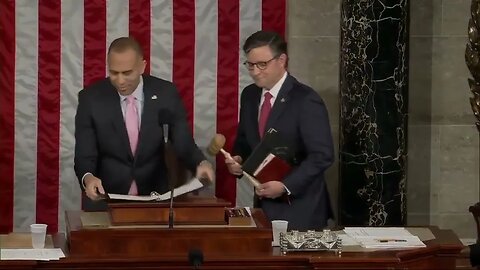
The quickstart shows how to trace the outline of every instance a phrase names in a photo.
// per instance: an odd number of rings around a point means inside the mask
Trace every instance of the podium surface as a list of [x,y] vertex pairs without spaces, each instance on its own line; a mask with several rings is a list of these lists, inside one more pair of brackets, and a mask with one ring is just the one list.
[[251,223],[235,226],[226,224],[220,225],[207,224],[177,225],[169,229],[167,225],[113,226],[108,212],[66,211],[66,234],[53,235],[53,245],[62,249],[66,257],[57,261],[0,261],[0,269],[114,269],[195,269],[189,261],[189,253],[195,250],[203,254],[203,263],[199,269],[256,269],[261,270],[284,269],[406,269],[455,269],[457,259],[464,246],[452,230],[442,230],[437,227],[429,227],[435,239],[424,241],[427,247],[396,250],[386,250],[344,249],[342,253],[327,251],[291,252],[283,255],[279,247],[271,247],[272,237],[271,223],[267,219],[261,209],[252,209],[251,214]]
[[[102,222],[87,227],[82,224],[81,211],[66,212],[66,218],[69,252],[72,256],[95,257],[155,257],[167,255],[183,255],[194,249],[202,250],[205,255],[211,255],[220,254],[225,255],[252,254],[271,251],[272,234],[271,227],[262,211],[253,211],[252,216],[253,223],[248,226],[210,225],[176,225],[170,230],[167,225],[136,226],[114,226],[108,223]],[[105,213],[94,213],[100,215],[108,215]],[[104,216],[103,220],[108,219]]]
[[[429,227],[436,239],[426,241],[427,248],[403,250],[393,250],[362,252],[344,252],[339,256],[332,252],[315,252],[293,253],[282,255],[279,248],[271,248],[267,251],[260,251],[255,253],[237,254],[205,254],[203,265],[198,269],[238,269],[256,269],[261,270],[284,269],[378,269],[455,269],[458,256],[463,246],[455,234],[450,230],[441,230],[436,227]],[[63,249],[67,257],[58,261],[0,261],[0,269],[53,269],[139,269],[193,269],[188,260],[188,254],[182,254],[172,255],[168,253],[153,257],[140,254],[136,257],[97,256],[93,254],[86,256],[77,256],[69,253],[68,245],[64,234],[58,234],[53,237],[55,246]],[[88,242],[91,239],[83,239]]]

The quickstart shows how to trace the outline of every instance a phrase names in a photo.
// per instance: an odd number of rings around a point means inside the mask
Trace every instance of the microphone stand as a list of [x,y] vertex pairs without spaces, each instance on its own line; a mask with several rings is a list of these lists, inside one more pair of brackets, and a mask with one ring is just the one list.
[[169,229],[173,229],[174,221],[174,211],[173,207],[174,191],[175,186],[174,181],[176,177],[177,166],[176,161],[176,157],[175,152],[171,144],[168,139],[168,131],[169,127],[167,123],[162,125],[163,130],[164,144],[164,154],[167,170],[167,175],[169,183],[170,189],[170,197],[169,214],[168,225]]
[[174,193],[174,185],[171,186],[170,195],[170,199],[169,214],[169,218],[168,223],[169,229],[173,229],[174,219],[173,203]]

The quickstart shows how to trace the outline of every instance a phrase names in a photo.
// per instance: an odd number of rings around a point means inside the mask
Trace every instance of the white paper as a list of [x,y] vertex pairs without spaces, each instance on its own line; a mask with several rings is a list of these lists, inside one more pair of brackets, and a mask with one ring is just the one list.
[[398,237],[405,236],[414,236],[408,231],[402,227],[347,227],[345,228],[344,229],[345,233],[352,237],[361,236],[376,236],[387,237],[400,236]]
[[58,260],[65,257],[65,256],[62,250],[58,248],[51,249],[0,249],[0,259],[3,260],[41,260],[45,261],[52,260]]
[[392,248],[405,248],[424,247],[426,246],[418,237],[413,235],[408,231],[404,228],[400,227],[348,227],[344,229],[346,234],[352,238],[357,242],[363,247],[368,248],[383,248],[387,249]]
[[[160,195],[153,195],[155,194],[149,195],[137,196],[131,195],[115,194],[109,193],[108,196],[112,199],[118,200],[141,201],[152,201],[156,200],[161,201],[170,199],[170,191]],[[193,178],[187,183],[179,187],[175,188],[173,193],[175,197],[179,196],[198,189],[202,188],[203,184],[197,178]]]
[[351,237],[349,235],[341,233],[338,233],[337,236],[339,238],[342,240],[342,246],[356,246],[361,245]]
[[367,236],[363,236],[365,237],[360,237],[356,239],[362,247],[367,248],[385,249],[398,248],[414,248],[423,247],[427,246],[416,236],[412,236],[408,237],[404,236],[402,237],[388,238],[390,239],[377,237]]
[[271,153],[263,160],[263,161],[258,167],[255,171],[254,174],[254,176],[257,176],[264,167],[273,160],[274,157],[275,159],[275,155]]
[[138,196],[132,195],[117,194],[109,193],[108,196],[111,199],[120,200],[139,201],[152,201],[156,199],[153,196],[149,195]]

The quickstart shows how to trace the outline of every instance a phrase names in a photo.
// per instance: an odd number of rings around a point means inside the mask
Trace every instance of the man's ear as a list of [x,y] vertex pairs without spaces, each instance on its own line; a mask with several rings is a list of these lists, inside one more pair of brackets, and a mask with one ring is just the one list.
[[282,53],[278,58],[281,62],[284,67],[288,66],[287,65],[288,57],[285,53]]
[[147,61],[143,59],[141,63],[141,70],[140,74],[143,74],[145,70],[147,62],[145,62]]

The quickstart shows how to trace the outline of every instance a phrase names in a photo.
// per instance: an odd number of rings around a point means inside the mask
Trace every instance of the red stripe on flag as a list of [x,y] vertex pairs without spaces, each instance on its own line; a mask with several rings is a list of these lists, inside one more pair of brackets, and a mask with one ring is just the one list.
[[150,62],[151,40],[151,11],[150,0],[129,0],[129,31],[130,35],[134,37],[141,45],[143,49],[144,54],[144,58],[147,63],[144,74],[150,74]]
[[[217,75],[217,132],[226,136],[226,149],[231,149],[236,135],[236,129],[238,125],[238,112],[239,62],[239,0],[223,0],[218,2],[218,52]],[[236,178],[229,173],[225,165],[224,159],[221,155],[217,155],[217,167],[216,196],[224,199],[235,205],[236,199]]]
[[[97,80],[105,78],[106,56],[107,50],[106,39],[107,41],[106,32],[106,26],[107,22],[106,17],[106,0],[99,0],[95,1],[84,1],[84,41],[83,82],[85,87]],[[82,207],[85,197],[86,196],[82,196]]]
[[94,1],[84,1],[84,62],[83,73],[84,85],[86,86],[97,80],[105,78],[106,62],[105,58],[106,54],[106,0],[98,0]]
[[37,188],[36,192],[37,198],[36,203],[37,223],[48,223],[48,232],[57,232],[58,228],[59,179],[59,154],[60,120],[60,64],[61,42],[61,7],[56,0],[41,0],[39,3],[39,21],[38,66],[40,67],[38,73],[38,107],[37,156]]
[[13,231],[13,225],[14,169],[15,121],[14,117],[15,113],[15,95],[14,91],[15,69],[15,1],[0,1],[0,90],[0,177],[0,233],[5,233]]
[[187,114],[187,119],[190,125],[190,128],[193,133],[194,93],[195,39],[195,0],[175,0],[173,3],[173,80],[179,91],[183,101]]
[[281,35],[281,36],[285,38],[285,34],[286,26],[285,24],[286,20],[286,0],[262,0],[262,29],[269,31],[274,31]]

